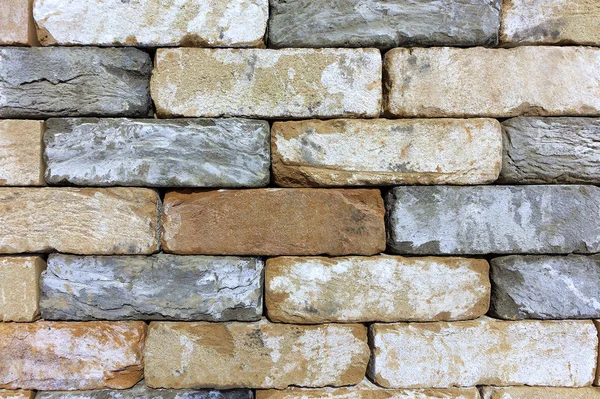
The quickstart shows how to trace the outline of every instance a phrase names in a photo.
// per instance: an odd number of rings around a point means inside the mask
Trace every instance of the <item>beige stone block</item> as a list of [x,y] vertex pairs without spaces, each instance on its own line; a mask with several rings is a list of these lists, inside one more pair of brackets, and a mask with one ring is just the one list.
[[39,280],[41,272],[45,269],[46,265],[45,261],[41,257],[33,256],[26,256],[16,257],[0,257],[0,291],[2,295],[0,297],[0,317],[1,321],[30,322],[38,318],[39,314]]
[[33,0],[0,0],[0,45],[38,45],[35,27],[32,15],[32,10]]
[[482,387],[482,395],[483,399],[600,399],[600,388],[589,387],[581,388],[544,387]]
[[0,120],[0,186],[40,186],[45,185],[44,176],[44,164],[42,158],[42,139],[44,131],[44,122],[31,120]]
[[35,395],[35,391],[15,390],[0,390],[0,399],[34,399]]

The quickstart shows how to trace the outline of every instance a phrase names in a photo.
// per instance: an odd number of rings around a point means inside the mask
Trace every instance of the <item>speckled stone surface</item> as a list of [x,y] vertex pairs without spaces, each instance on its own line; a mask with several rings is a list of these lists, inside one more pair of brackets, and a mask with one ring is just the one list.
[[42,138],[45,127],[44,121],[26,120],[0,120],[0,186],[41,186],[45,184],[43,176],[44,172],[44,167],[42,159]]
[[551,387],[482,387],[482,398],[485,399],[569,399],[600,399],[600,388],[595,387],[575,388]]
[[39,281],[40,273],[46,268],[46,263],[42,257],[36,256],[6,256],[0,258],[0,321],[5,322],[11,321],[16,322],[30,322],[36,320],[39,316]]

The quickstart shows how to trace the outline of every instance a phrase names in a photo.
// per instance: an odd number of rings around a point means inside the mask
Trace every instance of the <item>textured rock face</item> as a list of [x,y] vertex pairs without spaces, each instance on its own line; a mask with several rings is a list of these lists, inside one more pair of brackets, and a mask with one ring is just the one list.
[[255,189],[251,190],[220,190],[191,193],[170,192],[166,194],[163,215],[163,247],[166,252],[185,254],[266,255],[345,255],[349,254],[372,255],[385,250],[385,234],[383,201],[378,190],[323,190],[301,189]]
[[503,122],[504,147],[503,162],[500,178],[503,183],[535,184],[540,183],[581,183],[600,184],[600,178],[598,171],[600,167],[600,118],[562,118],[550,117],[546,118],[528,117],[521,117],[507,120]]
[[[262,46],[268,15],[268,0],[178,0],[174,1],[148,0],[131,1],[111,0],[93,0],[83,2],[79,0],[37,0],[34,9],[34,16],[39,27],[40,42],[44,45],[89,45],[120,46],[124,45],[157,47],[162,46],[237,47]],[[106,23],[106,15],[110,15],[110,23]]]
[[600,251],[600,225],[597,220],[600,213],[600,189],[593,186],[557,186],[408,187],[398,187],[391,190],[386,197],[388,246],[394,253],[405,254],[480,254],[541,253],[594,253]]
[[215,50],[203,49],[179,48],[175,49],[161,49],[157,51],[151,89],[157,113],[162,116],[216,117],[223,116],[237,116],[275,118],[328,117],[375,117],[379,115],[382,91],[381,82],[381,57],[379,51],[374,49],[285,49],[281,50],[251,49],[240,50],[224,49]]
[[591,321],[527,321],[507,322],[486,318],[477,320],[449,323],[442,322],[428,323],[374,324],[372,329],[374,357],[370,365],[370,373],[376,383],[385,387],[440,387],[487,385],[530,385],[580,387],[591,384],[595,373],[598,338],[596,329]]
[[369,358],[366,329],[363,325],[343,325],[303,326],[284,324],[272,324],[264,320],[256,323],[226,323],[222,324],[200,323],[177,323],[151,322],[145,353],[145,382],[152,387],[179,388],[227,388],[238,387],[283,389],[290,385],[313,387],[351,385],[357,384],[363,379]]
[[338,186],[361,185],[428,184],[481,184],[494,182],[500,173],[502,144],[501,129],[498,121],[489,119],[457,120],[436,120],[432,119],[416,120],[347,120],[326,121],[312,120],[293,122],[274,122],[272,132],[273,168],[275,183],[281,186]]
[[483,399],[562,399],[566,398],[573,399],[600,399],[600,388],[591,387],[581,388],[542,387],[482,387],[482,395]]
[[78,185],[106,186],[117,185],[123,186],[210,187],[259,187],[268,184],[270,176],[269,122],[243,119],[191,119],[187,120],[125,119],[108,119],[82,118],[78,119],[50,119],[47,123],[47,130],[44,136],[45,145],[46,179],[47,183],[68,183]]
[[53,251],[80,254],[147,254],[155,252],[159,249],[159,225],[161,205],[157,192],[149,189],[135,188],[115,188],[105,189],[83,188],[0,188],[0,225],[4,228],[0,238],[0,253],[48,252]]
[[38,304],[39,296],[39,277],[46,264],[41,257],[23,256],[25,257],[0,257],[0,320],[4,322],[10,321],[19,322],[30,322],[36,319],[39,315],[39,308]]
[[271,15],[269,23],[269,43],[276,47],[375,47],[386,48],[408,46],[472,46],[497,44],[500,21],[501,0],[443,0],[407,1],[359,0],[316,2],[309,0],[290,1],[286,0],[271,0]]
[[35,32],[34,22],[29,16],[33,0],[0,0],[0,8],[2,12],[0,15],[0,45],[33,45],[37,43]]
[[0,186],[35,186],[44,185],[42,155],[42,137],[44,129],[44,123],[40,121],[20,120],[0,120]]
[[528,46],[511,49],[496,49],[474,48],[467,49],[447,48],[429,48],[395,49],[386,53],[385,62],[386,77],[384,83],[388,89],[385,101],[385,108],[389,114],[404,117],[474,117],[479,116],[506,117],[524,115],[556,116],[565,115],[600,115],[600,97],[597,90],[600,85],[600,49],[581,47]]
[[146,332],[146,325],[142,322],[125,322],[101,323],[97,322],[81,323],[46,322],[42,321],[34,323],[0,323],[0,388],[13,389],[58,390],[79,390],[109,388],[122,389],[132,387],[142,378],[142,353]]
[[149,257],[139,256],[122,256],[86,257],[55,254],[49,256],[48,267],[41,278],[41,297],[40,306],[43,320],[92,320],[97,319],[120,320],[204,320],[211,321],[234,320],[259,320],[262,314],[262,283],[263,261],[255,258],[185,256],[160,254]]
[[57,116],[146,116],[151,110],[151,101],[149,93],[149,81],[152,65],[149,55],[142,51],[131,48],[113,48],[109,49],[91,48],[54,48],[0,48],[0,57],[3,61],[0,65],[0,118],[43,118]]
[[0,388],[0,399],[34,399],[35,395],[37,394],[33,391],[17,390],[1,390]]
[[486,313],[489,305],[490,288],[488,275],[490,267],[485,260],[461,258],[407,258],[383,255],[375,257],[313,258],[280,257],[267,260],[265,281],[266,303],[269,318],[274,321],[289,323],[363,322],[377,321],[388,322],[410,320],[426,321],[439,320],[462,320],[476,318]]

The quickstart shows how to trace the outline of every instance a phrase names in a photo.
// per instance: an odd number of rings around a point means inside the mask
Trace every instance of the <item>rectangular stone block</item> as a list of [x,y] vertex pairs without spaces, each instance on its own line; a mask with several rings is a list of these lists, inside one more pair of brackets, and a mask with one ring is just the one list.
[[39,283],[40,273],[46,268],[46,263],[41,257],[33,256],[0,257],[0,321],[29,322],[33,321],[39,317]]
[[474,319],[488,312],[490,291],[488,262],[482,259],[458,258],[409,258],[383,255],[372,257],[351,257],[329,258],[307,257],[280,257],[267,260],[265,279],[265,294],[268,316],[272,321],[305,324],[336,322],[374,322],[457,320]]
[[78,254],[149,254],[158,251],[160,238],[160,221],[161,201],[155,190],[137,188],[0,188],[0,225],[4,228],[0,238],[0,253],[8,254],[34,252],[50,252],[54,251]]
[[596,116],[600,114],[600,97],[597,92],[600,85],[600,49],[584,47],[523,46],[511,49],[459,48],[404,48],[394,49],[386,53],[384,64],[384,84],[387,89],[384,104],[387,114],[400,117],[461,117],[562,116]]
[[546,387],[482,387],[482,395],[483,399],[563,399],[600,399],[600,389],[592,387],[578,388]]
[[31,120],[0,120],[0,185],[5,186],[40,186],[45,184],[43,176],[44,172],[44,167],[42,159],[42,138],[44,131],[44,122]]
[[386,196],[388,248],[394,253],[427,255],[452,254],[546,254],[591,253],[600,252],[600,189],[593,186],[542,185],[538,186],[418,187],[398,187],[391,190]]
[[40,306],[43,320],[200,320],[213,321],[236,320],[247,321],[258,320],[262,317],[263,261],[259,258],[184,256],[161,254],[149,256],[74,256],[58,254],[51,254],[48,260],[48,267],[41,277],[41,295]]
[[0,48],[0,57],[3,61],[0,65],[0,118],[23,118],[40,119],[59,116],[94,116],[101,115],[106,117],[125,116],[139,117],[148,115],[153,110],[148,86],[153,64],[148,54],[135,48],[78,48],[70,47],[22,48]]
[[207,187],[258,187],[267,185],[270,178],[269,122],[244,119],[188,119],[168,120],[146,119],[126,119],[70,118],[66,119],[51,119],[47,121],[47,130],[44,136],[46,169],[46,181],[51,184],[67,184],[99,186]]
[[385,119],[365,120],[342,119],[325,121],[313,120],[282,122],[274,122],[271,136],[274,180],[277,185],[286,187],[305,186],[393,185],[398,184],[480,184],[491,183],[497,179],[501,168],[502,137],[500,124],[494,119],[423,119],[389,120]]
[[268,15],[268,0],[185,0],[174,2],[167,2],[158,0],[125,1],[117,0],[37,0],[33,11],[38,27],[40,42],[44,45],[81,45],[157,47],[163,46],[210,47],[245,47],[264,46],[263,38],[265,34]]
[[0,14],[0,45],[37,45],[37,39],[35,29],[35,24],[31,15],[33,0],[0,0],[0,10],[3,10]]
[[342,325],[304,326],[285,324],[273,324],[264,320],[252,323],[233,322],[220,324],[202,322],[198,323],[185,323],[151,322],[144,356],[145,362],[145,377],[147,385],[157,388],[200,388],[211,387],[216,389],[242,387],[283,389],[291,385],[310,387],[357,385],[364,377],[370,353],[367,343],[366,327],[358,324]]
[[482,385],[518,385],[580,387],[591,385],[597,364],[598,332],[591,321],[537,321],[533,320],[509,322],[486,318],[472,321],[421,323],[375,324],[371,328],[373,357],[370,366],[369,374],[378,385],[391,388],[421,388],[432,387],[439,388]]
[[385,234],[383,201],[379,191],[363,189],[355,190],[277,189],[254,189],[250,190],[220,190],[188,193],[184,192],[170,192],[165,195],[162,221],[163,225],[163,247],[165,252],[181,254],[249,255],[346,255],[350,254],[372,255],[385,250]]
[[34,399],[35,395],[37,394],[33,391],[19,390],[1,390],[0,388],[0,399]]
[[199,117],[243,116],[265,118],[369,117],[376,117],[380,113],[382,90],[381,77],[382,65],[380,52],[375,49],[284,49],[280,50],[264,49],[204,49],[178,48],[157,50],[151,84],[151,90],[157,113],[160,117],[178,116]]
[[142,353],[146,332],[146,324],[142,322],[54,322],[41,321],[34,323],[0,323],[0,388],[11,389],[56,390],[81,390],[106,388],[123,389],[132,387],[141,379],[143,366]]

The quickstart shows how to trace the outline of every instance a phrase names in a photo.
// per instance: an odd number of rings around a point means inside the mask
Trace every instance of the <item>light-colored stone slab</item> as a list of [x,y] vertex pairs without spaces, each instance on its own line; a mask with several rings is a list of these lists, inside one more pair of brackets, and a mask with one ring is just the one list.
[[35,24],[31,15],[33,0],[0,0],[0,45],[34,45],[38,44],[36,33]]
[[40,273],[46,268],[46,263],[41,257],[33,256],[15,256],[13,257],[0,257],[0,321],[29,322],[33,321],[39,317],[39,281]]
[[1,390],[0,388],[0,399],[34,399],[35,395],[37,394],[33,391],[19,390]]
[[482,395],[483,399],[600,399],[600,388],[589,387],[583,388],[542,387],[482,387]]
[[45,184],[43,176],[44,167],[42,159],[42,138],[44,130],[44,122],[31,120],[0,120],[0,186],[40,186]]

